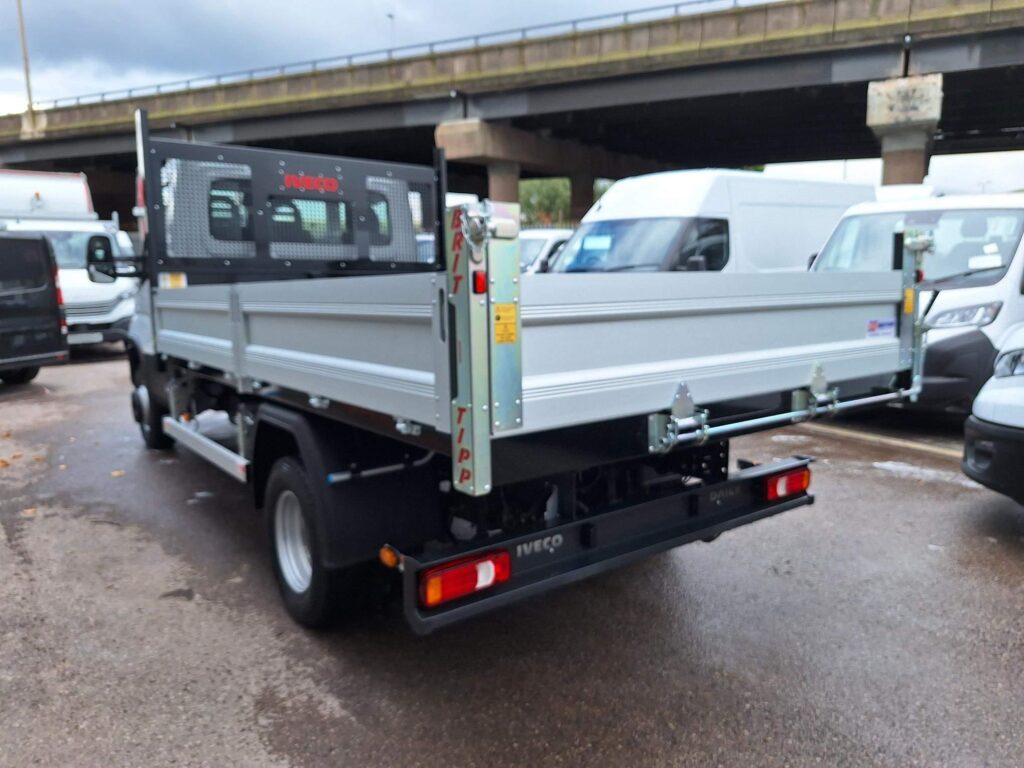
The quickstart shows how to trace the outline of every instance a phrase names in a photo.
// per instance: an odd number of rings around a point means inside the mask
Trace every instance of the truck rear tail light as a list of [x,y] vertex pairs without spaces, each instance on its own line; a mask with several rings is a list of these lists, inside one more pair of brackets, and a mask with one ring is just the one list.
[[485,590],[507,581],[510,577],[511,563],[508,552],[498,551],[485,555],[451,562],[425,571],[420,578],[420,601],[423,607],[433,608],[443,603]]
[[472,289],[474,294],[483,294],[487,292],[488,286],[488,280],[487,273],[482,270],[475,270],[472,275]]
[[811,471],[807,466],[796,470],[792,470],[785,473],[765,478],[765,500],[770,501],[775,501],[806,492],[809,487],[811,479]]

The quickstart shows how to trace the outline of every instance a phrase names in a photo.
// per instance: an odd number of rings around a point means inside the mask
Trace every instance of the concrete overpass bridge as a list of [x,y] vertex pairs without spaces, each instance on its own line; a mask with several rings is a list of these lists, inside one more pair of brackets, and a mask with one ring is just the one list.
[[[785,161],[879,156],[881,134],[891,180],[919,175],[930,151],[944,153],[1024,148],[1024,0],[797,0],[728,7],[733,0],[700,0],[643,12],[258,71],[233,74],[39,105],[29,114],[0,116],[0,165],[87,171],[99,208],[129,214],[134,167],[132,117],[137,106],[149,109],[151,125],[164,132],[197,139],[426,162],[436,141],[445,146],[452,161],[452,188],[512,198],[520,175],[572,176],[576,210],[587,205],[593,177],[614,177],[660,167],[732,166]],[[940,74],[939,115],[893,116],[896,130],[866,123],[869,82]],[[903,107],[913,88],[888,95],[888,109]]]

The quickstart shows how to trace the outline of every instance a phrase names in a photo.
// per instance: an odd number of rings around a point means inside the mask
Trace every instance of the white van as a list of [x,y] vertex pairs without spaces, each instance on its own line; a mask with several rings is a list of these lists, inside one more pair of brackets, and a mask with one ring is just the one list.
[[1005,340],[1006,346],[997,359],[993,376],[983,387],[974,401],[973,414],[965,424],[965,448],[962,468],[968,476],[992,489],[1009,496],[1019,503],[1024,505],[1024,402],[1024,323],[1008,334]]
[[773,178],[757,172],[706,169],[658,173],[624,179],[613,184],[582,220],[580,227],[548,266],[551,272],[671,271],[676,270],[758,272],[806,271],[810,257],[819,250],[844,212],[853,204],[874,199],[874,188],[868,185]]
[[853,207],[845,215],[812,267],[824,271],[870,271],[892,262],[894,232],[910,229],[931,231],[935,248],[924,257],[921,309],[924,314],[927,350],[925,358],[923,388],[918,407],[967,414],[978,391],[991,373],[997,350],[1004,346],[1007,334],[1023,320],[1021,236],[1024,229],[1024,194],[952,196],[925,199],[867,203]]
[[520,250],[520,267],[523,272],[532,272],[539,271],[538,266],[543,263],[548,263],[553,255],[567,242],[574,231],[569,228],[530,228],[520,230],[519,238]]
[[128,234],[120,230],[116,221],[100,221],[95,211],[85,174],[44,172],[17,170],[0,170],[0,228],[12,232],[42,233],[50,240],[56,257],[69,332],[68,344],[86,344],[126,340],[128,327],[135,308],[134,301],[138,280],[131,278],[119,278],[109,283],[94,283],[89,280],[86,268],[86,245],[91,234],[106,234],[111,237],[120,256],[131,256],[134,250]]
[[127,341],[130,322],[135,310],[135,299],[139,281],[134,278],[121,277],[109,283],[98,283],[90,281],[86,267],[86,253],[89,237],[96,234],[106,234],[111,237],[117,254],[124,258],[133,255],[133,246],[127,233],[119,230],[115,222],[37,219],[8,222],[3,228],[11,232],[41,233],[49,239],[56,257],[68,328],[68,344],[75,345]]
[[7,169],[0,169],[0,219],[31,218],[76,219],[94,220],[98,218],[94,210],[91,194],[85,174]]

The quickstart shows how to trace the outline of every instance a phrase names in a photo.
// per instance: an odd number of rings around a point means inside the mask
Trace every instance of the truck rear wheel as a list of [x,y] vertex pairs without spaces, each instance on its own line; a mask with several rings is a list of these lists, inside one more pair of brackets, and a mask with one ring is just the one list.
[[0,373],[0,380],[9,385],[18,385],[27,383],[35,378],[41,369],[37,366],[35,367],[30,367],[7,370]]
[[164,432],[162,418],[168,413],[151,399],[148,389],[145,385],[138,385],[132,393],[132,408],[134,417],[139,426],[146,447],[155,450],[166,450],[172,447],[174,443],[173,439]]
[[282,598],[289,613],[298,623],[311,628],[322,628],[328,626],[336,616],[341,594],[339,572],[326,568],[320,558],[315,519],[317,502],[310,480],[301,462],[297,457],[289,456],[277,460],[270,471],[265,496],[269,516],[270,538],[275,572]]

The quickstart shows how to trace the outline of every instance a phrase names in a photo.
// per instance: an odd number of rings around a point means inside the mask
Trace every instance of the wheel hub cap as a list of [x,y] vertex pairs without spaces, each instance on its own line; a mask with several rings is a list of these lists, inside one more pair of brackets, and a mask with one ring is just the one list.
[[301,594],[308,589],[312,580],[312,561],[307,528],[299,499],[293,491],[285,490],[277,499],[274,518],[275,548],[281,573],[287,585],[293,592]]

